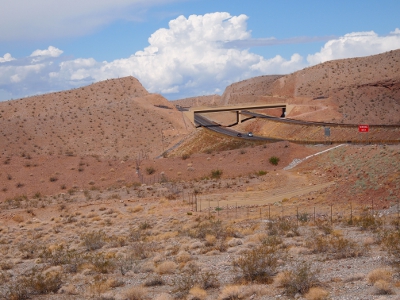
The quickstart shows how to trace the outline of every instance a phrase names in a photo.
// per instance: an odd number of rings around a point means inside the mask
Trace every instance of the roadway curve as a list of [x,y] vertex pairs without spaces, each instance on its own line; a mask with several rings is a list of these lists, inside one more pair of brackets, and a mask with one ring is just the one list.
[[283,141],[280,139],[269,138],[258,136],[249,137],[247,134],[241,133],[242,135],[241,137],[237,137],[240,132],[236,131],[223,127],[219,124],[212,121],[198,114],[194,114],[194,121],[200,126],[205,127],[210,130],[223,134],[233,137],[249,140],[254,140],[267,141],[274,142]]

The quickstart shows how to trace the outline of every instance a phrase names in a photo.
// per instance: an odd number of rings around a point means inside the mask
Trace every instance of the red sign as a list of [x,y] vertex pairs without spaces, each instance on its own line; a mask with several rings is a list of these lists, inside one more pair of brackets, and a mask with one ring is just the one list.
[[359,125],[358,127],[358,131],[361,132],[369,132],[369,125]]

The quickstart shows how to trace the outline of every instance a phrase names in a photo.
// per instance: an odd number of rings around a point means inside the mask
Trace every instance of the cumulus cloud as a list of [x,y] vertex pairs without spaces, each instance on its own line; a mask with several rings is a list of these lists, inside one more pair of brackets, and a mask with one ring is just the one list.
[[58,57],[59,56],[63,53],[63,51],[55,47],[51,46],[49,46],[48,49],[42,50],[36,50],[30,55],[31,57],[42,56]]
[[311,65],[313,65],[327,61],[337,59],[357,57],[372,55],[400,48],[400,29],[397,28],[386,36],[380,36],[373,31],[365,32],[356,32],[347,34],[342,37],[328,41],[322,48],[321,51],[311,55],[308,55],[307,60]]
[[266,58],[251,52],[251,49],[241,49],[237,47],[226,47],[231,42],[251,40],[251,34],[247,27],[247,15],[232,16],[228,13],[218,12],[203,15],[181,16],[169,22],[168,28],[162,28],[154,32],[148,39],[149,45],[129,57],[107,62],[99,62],[92,58],[83,58],[71,59],[62,55],[63,51],[51,45],[48,49],[34,51],[29,58],[14,59],[7,53],[0,61],[0,97],[11,94],[15,98],[40,93],[68,89],[89,84],[96,81],[132,75],[137,78],[150,92],[162,93],[170,99],[223,92],[226,86],[234,82],[259,75],[276,74],[287,74],[316,63],[332,59],[375,54],[400,48],[400,30],[396,29],[387,36],[379,36],[373,32],[365,32],[351,33],[339,38],[335,38],[327,42],[319,52],[308,56],[306,61],[301,55],[295,53],[288,59],[278,55],[274,57]]
[[12,57],[10,53],[6,53],[3,57],[0,57],[0,63],[1,63],[5,62],[14,60],[16,59]]

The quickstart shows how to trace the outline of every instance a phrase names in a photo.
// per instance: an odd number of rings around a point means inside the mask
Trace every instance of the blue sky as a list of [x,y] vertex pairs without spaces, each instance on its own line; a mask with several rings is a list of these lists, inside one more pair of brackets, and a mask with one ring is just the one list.
[[205,0],[71,0],[67,1],[55,0],[3,0],[0,12],[0,101],[9,99],[73,88],[109,78],[131,75],[139,79],[150,92],[160,93],[168,99],[177,99],[185,97],[217,93],[221,94],[228,84],[251,77],[269,74],[286,74],[327,60],[375,54],[400,48],[400,1],[394,0],[373,1],[369,0],[336,1],[292,0],[269,1]]

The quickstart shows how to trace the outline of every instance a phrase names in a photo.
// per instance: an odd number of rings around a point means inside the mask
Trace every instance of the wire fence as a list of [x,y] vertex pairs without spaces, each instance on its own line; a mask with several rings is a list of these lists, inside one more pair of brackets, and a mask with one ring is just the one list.
[[271,204],[255,205],[244,205],[239,202],[213,201],[208,200],[204,201],[195,193],[182,193],[182,200],[189,205],[190,211],[200,213],[204,215],[212,216],[221,219],[249,219],[272,220],[278,218],[291,218],[301,222],[316,222],[320,220],[324,220],[331,223],[343,221],[353,222],[353,218],[364,215],[369,215],[383,218],[390,215],[395,217],[400,220],[400,200],[389,202],[388,207],[383,210],[376,205],[373,200],[367,205],[362,205],[350,203],[346,204],[314,205],[306,205],[286,204],[283,202]]

